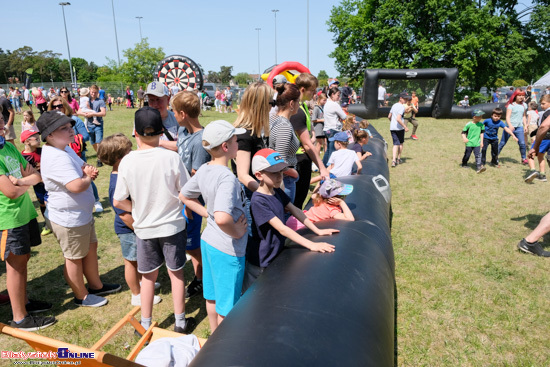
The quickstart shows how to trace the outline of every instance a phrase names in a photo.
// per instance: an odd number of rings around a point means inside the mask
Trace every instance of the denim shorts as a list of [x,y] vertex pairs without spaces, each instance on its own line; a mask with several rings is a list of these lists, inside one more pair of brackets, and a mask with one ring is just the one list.
[[137,249],[136,236],[134,232],[129,233],[117,234],[119,238],[122,252],[123,258],[129,261],[137,261]]
[[99,126],[91,124],[88,124],[89,135],[90,137],[90,142],[92,145],[101,143],[103,139],[103,125]]
[[203,240],[201,240],[201,246],[203,273],[203,295],[206,300],[215,301],[216,305],[216,312],[222,316],[226,316],[239,299],[241,295],[245,270],[245,256],[238,257],[227,254],[211,246]]

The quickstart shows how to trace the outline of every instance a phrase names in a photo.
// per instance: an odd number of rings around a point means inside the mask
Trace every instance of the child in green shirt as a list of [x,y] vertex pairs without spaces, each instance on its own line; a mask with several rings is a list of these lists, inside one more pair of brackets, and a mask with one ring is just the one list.
[[473,150],[475,156],[477,172],[478,174],[483,172],[487,169],[481,164],[481,149],[483,146],[483,135],[485,131],[483,122],[481,122],[484,112],[478,109],[477,109],[472,112],[473,121],[467,123],[462,132],[462,138],[466,146],[464,155],[462,161],[462,168],[468,168],[467,164]]

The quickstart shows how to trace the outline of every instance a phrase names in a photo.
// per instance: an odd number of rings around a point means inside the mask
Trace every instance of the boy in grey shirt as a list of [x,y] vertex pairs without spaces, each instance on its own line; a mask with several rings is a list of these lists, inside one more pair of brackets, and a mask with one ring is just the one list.
[[[202,143],[213,159],[209,163],[201,166],[196,173],[182,188],[179,196],[183,203],[191,210],[201,216],[207,218],[207,225],[202,234],[201,245],[203,272],[203,295],[206,301],[208,317],[212,333],[218,327],[240,297],[244,274],[246,245],[247,241],[247,222],[245,216],[244,192],[239,182],[228,167],[229,160],[236,158],[238,147],[236,135],[244,133],[246,129],[234,128],[228,121],[218,120],[210,123],[204,130]],[[197,200],[201,194],[206,203],[206,208]]]

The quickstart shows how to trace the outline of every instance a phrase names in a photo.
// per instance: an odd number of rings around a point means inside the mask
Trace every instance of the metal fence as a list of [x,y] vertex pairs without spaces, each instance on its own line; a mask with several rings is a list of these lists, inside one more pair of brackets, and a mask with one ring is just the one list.
[[[125,97],[126,86],[130,86],[130,89],[134,91],[135,98],[137,98],[136,92],[141,84],[134,83],[132,84],[126,84],[122,82],[79,82],[78,85],[79,88],[85,87],[89,87],[94,84],[99,86],[105,90],[106,94],[111,94],[112,97]],[[68,82],[51,82],[47,83],[31,83],[31,88],[36,87],[43,87],[48,90],[52,87],[57,90],[62,87],[70,87],[72,83]],[[0,84],[0,87],[6,91],[7,94],[9,87],[19,87],[20,91],[23,84]],[[143,83],[142,87],[146,90],[147,84]]]

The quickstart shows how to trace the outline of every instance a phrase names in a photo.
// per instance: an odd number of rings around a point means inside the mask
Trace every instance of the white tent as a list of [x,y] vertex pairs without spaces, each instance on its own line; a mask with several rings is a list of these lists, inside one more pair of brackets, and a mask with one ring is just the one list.
[[541,78],[532,85],[534,86],[546,86],[550,85],[550,71],[547,73]]

